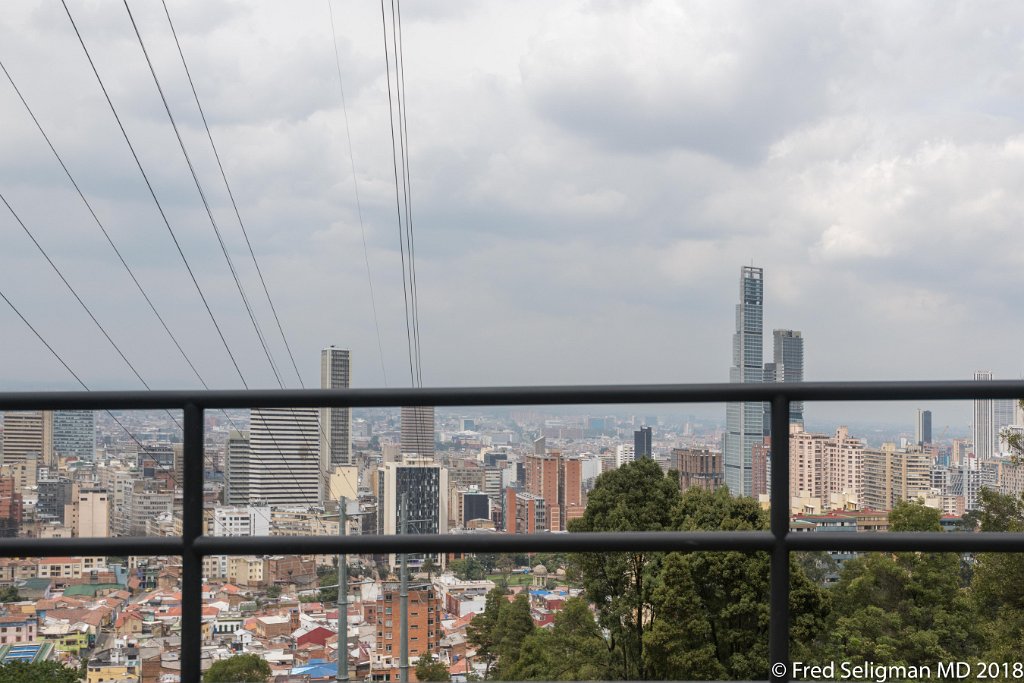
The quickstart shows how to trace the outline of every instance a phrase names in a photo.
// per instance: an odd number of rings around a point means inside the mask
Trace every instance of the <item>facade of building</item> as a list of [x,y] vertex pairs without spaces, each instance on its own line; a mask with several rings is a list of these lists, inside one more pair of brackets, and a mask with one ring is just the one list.
[[96,424],[94,411],[61,411],[53,411],[53,450],[57,458],[68,457],[74,457],[83,460],[92,461],[95,457]]
[[[431,584],[411,585],[408,590],[408,653],[410,657],[418,657],[429,652],[436,655],[441,639],[444,635],[441,623],[443,615],[442,604],[435,589]],[[392,659],[394,664],[398,663],[400,644],[400,584],[396,582],[384,582],[376,602],[377,647],[384,660]]]
[[[329,473],[337,466],[352,464],[351,441],[351,408],[321,408],[320,413],[320,423],[321,427],[320,442],[321,466],[324,473]],[[321,350],[321,389],[350,389],[351,368],[350,363],[350,351],[346,349],[338,349],[332,346]]]
[[[430,458],[406,456],[402,463],[387,463],[378,470],[378,534],[444,534],[448,532],[448,497],[449,493],[448,470]],[[408,525],[406,529],[401,529],[400,518],[401,512],[400,507],[403,496],[406,501]],[[397,556],[391,554],[391,564],[395,566]]]
[[915,432],[915,441],[918,446],[923,446],[932,443],[932,415],[931,411],[927,410],[918,409]]
[[652,427],[644,426],[634,432],[634,458],[651,458],[653,455],[652,443],[653,431]]
[[3,452],[2,465],[23,463],[30,454],[34,454],[40,463],[48,464],[53,451],[53,428],[52,413],[48,411],[6,411],[3,417]]
[[[734,334],[732,351],[733,363],[730,373],[730,383],[761,383],[763,379],[763,269],[745,265],[741,270],[740,285],[740,301],[736,307],[736,330]],[[764,439],[764,406],[762,402],[738,402],[727,404],[726,432],[723,436],[723,468],[725,482],[735,496],[748,496],[752,492],[752,448]]]
[[225,468],[225,485],[224,500],[226,505],[246,505],[250,500],[249,482],[251,467],[249,431],[230,430],[226,451]]
[[695,487],[713,491],[723,485],[722,460],[721,452],[705,448],[677,448],[672,451],[674,467],[679,472],[680,487],[682,491]]
[[319,453],[320,440],[317,408],[263,408],[252,410],[249,434],[249,454],[248,499],[240,503],[233,497],[232,504],[295,505],[317,506],[321,498],[323,481]]
[[[784,329],[774,329],[773,334],[773,361],[771,365],[775,374],[771,376],[765,373],[765,381],[769,381],[791,383],[804,381],[804,340],[800,331]],[[801,401],[792,401],[790,405],[790,422],[803,425],[804,421],[803,410],[805,404]]]
[[928,496],[931,488],[931,455],[918,449],[898,449],[892,443],[886,444],[880,449],[864,449],[862,459],[862,485],[863,491],[861,507],[889,511],[899,500],[914,500]]
[[435,450],[435,427],[434,408],[430,406],[421,406],[411,407],[407,406],[401,408],[401,453],[406,454],[414,454],[424,457],[433,457]]
[[[976,399],[974,403],[973,437],[974,441],[974,451],[979,459],[988,460],[993,456],[997,443],[992,442],[995,431],[992,400],[986,399]],[[992,371],[977,371],[974,375],[974,381],[991,381],[993,377]]]

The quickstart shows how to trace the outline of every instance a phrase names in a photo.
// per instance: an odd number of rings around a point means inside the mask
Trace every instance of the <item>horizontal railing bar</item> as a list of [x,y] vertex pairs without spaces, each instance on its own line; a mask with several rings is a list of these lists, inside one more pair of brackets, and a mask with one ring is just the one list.
[[72,538],[0,538],[0,557],[54,557],[77,556],[127,556],[131,555],[140,556],[181,555],[184,547],[183,540],[179,537],[121,537],[105,538],[76,537]]
[[868,551],[901,552],[1024,552],[1024,533],[998,532],[983,533],[963,532],[870,532],[854,533],[832,532],[802,532],[789,534],[786,538],[786,546],[793,552],[826,550],[859,552]]
[[351,554],[498,552],[643,552],[684,550],[688,551],[769,550],[775,539],[767,532],[650,532],[609,532],[510,534],[503,533],[481,534],[324,536],[221,537],[204,536],[196,540],[195,547],[203,555],[300,554]]
[[785,394],[790,401],[862,401],[1008,399],[1024,397],[1024,381],[915,381],[911,382],[841,382],[745,384],[739,383],[506,387],[480,387],[392,389],[157,391],[32,392],[0,392],[0,410],[79,409],[107,409],[128,410],[180,408],[188,402],[203,408],[316,407],[477,406],[675,403],[710,403],[748,401],[769,401],[778,394]]

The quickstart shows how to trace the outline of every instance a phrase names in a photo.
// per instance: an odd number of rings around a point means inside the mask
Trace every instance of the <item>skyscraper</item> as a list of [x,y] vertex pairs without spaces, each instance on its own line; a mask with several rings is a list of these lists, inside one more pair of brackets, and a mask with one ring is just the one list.
[[320,499],[322,477],[319,454],[319,429],[316,408],[263,408],[252,410],[249,434],[249,500],[234,504],[254,504],[258,501],[266,505],[317,505]]
[[435,445],[434,424],[434,406],[423,406],[409,407],[401,407],[401,449],[403,453],[415,454],[425,457],[433,457]]
[[634,431],[634,458],[652,458],[652,427],[648,426],[643,426],[638,430]]
[[1016,401],[1012,399],[993,399],[992,404],[993,426],[993,435],[992,439],[993,447],[993,455],[998,455],[1005,451],[1004,431],[1008,428],[1016,424]]
[[[320,413],[320,452],[323,472],[328,473],[332,471],[336,465],[351,465],[351,408],[321,408]],[[350,387],[350,351],[346,349],[337,349],[332,346],[321,350],[321,389],[346,389]]]
[[[763,379],[763,269],[745,265],[741,268],[740,289],[740,300],[736,307],[736,331],[733,336],[733,364],[730,370],[730,383],[761,383]],[[739,496],[750,496],[752,471],[752,448],[763,441],[764,407],[762,402],[742,402],[727,404],[727,419],[723,458],[725,482],[732,494]]]
[[[436,463],[430,458],[408,456],[400,463],[388,463],[378,470],[378,506],[377,529],[379,534],[444,534],[448,532],[448,498],[449,492],[448,469]],[[408,528],[403,530],[400,523],[400,503],[403,495],[406,495]],[[392,567],[396,566],[397,555],[391,554],[389,558]],[[409,558],[415,564],[419,556]]]
[[[992,400],[987,399],[974,400],[974,412],[973,433],[975,453],[979,460],[987,460],[991,458],[998,442],[993,443],[994,425]],[[977,371],[974,375],[975,381],[991,381],[993,377],[992,371]]]
[[932,415],[931,411],[927,410],[918,409],[915,433],[915,442],[920,446],[932,443]]
[[[774,378],[765,377],[765,381],[787,382],[802,382],[804,378],[804,345],[801,331],[785,329],[775,329],[773,333],[773,354]],[[802,401],[793,401],[790,405],[790,423],[803,425],[803,409],[804,405]]]

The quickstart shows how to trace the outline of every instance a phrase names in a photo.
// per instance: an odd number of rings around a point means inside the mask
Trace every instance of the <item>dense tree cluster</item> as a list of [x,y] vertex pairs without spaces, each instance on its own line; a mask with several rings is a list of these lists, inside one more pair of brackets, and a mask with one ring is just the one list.
[[[469,624],[468,639],[477,648],[476,661],[486,666],[485,679],[508,680],[768,679],[769,561],[768,553],[701,552],[697,553],[582,553],[566,558],[570,573],[584,589],[584,598],[570,599],[548,629],[535,628],[525,595],[511,599],[498,587],[487,596],[486,609]],[[839,566],[825,552],[794,555],[790,570],[791,658],[804,662],[868,661],[891,665],[931,665],[975,657],[991,661],[1016,661],[1024,638],[1024,556],[998,553],[964,556],[954,553],[866,553]],[[665,474],[647,458],[602,475],[590,495],[584,516],[570,524],[570,531],[697,530],[767,530],[768,516],[753,499],[732,497],[727,490],[679,492],[674,473]],[[983,490],[979,512],[966,520],[967,528],[989,531],[1024,531],[1024,500]],[[940,531],[940,513],[917,502],[900,502],[889,514],[891,531]],[[838,573],[838,581],[826,586],[825,577]]]

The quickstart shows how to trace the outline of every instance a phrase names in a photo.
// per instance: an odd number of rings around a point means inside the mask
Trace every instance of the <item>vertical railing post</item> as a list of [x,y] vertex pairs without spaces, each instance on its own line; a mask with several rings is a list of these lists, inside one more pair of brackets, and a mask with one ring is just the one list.
[[182,585],[181,672],[181,681],[201,681],[202,609],[202,557],[195,551],[194,543],[203,533],[203,468],[204,424],[203,409],[190,402],[184,409],[183,480],[183,562]]
[[789,511],[790,505],[789,472],[790,447],[789,443],[790,401],[785,395],[778,394],[773,397],[771,415],[771,459],[770,528],[774,538],[770,569],[770,610],[769,647],[772,681],[788,682],[790,672],[789,649],[789,598],[790,586],[789,551],[786,545],[786,536],[789,530]]

